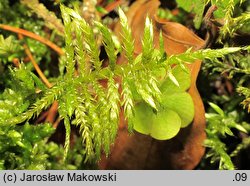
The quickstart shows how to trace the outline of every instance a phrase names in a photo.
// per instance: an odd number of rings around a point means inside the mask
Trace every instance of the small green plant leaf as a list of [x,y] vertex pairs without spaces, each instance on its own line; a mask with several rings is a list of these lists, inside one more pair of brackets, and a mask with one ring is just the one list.
[[224,112],[220,107],[215,104],[211,102],[209,102],[209,104],[220,116],[224,117]]
[[242,132],[246,133],[247,135],[248,131],[241,125],[237,124],[236,123],[235,128]]
[[173,74],[172,75],[172,71],[170,68],[167,73],[168,76],[171,81],[178,87],[180,86],[177,80]]

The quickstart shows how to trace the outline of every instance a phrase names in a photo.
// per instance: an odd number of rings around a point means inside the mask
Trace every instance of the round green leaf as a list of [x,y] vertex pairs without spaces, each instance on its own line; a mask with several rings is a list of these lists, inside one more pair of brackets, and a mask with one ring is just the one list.
[[134,129],[138,132],[139,132],[143,134],[150,134],[151,127],[152,123],[153,112],[151,107],[149,107],[145,102],[141,102],[137,104],[135,108],[135,118],[134,116],[133,121]]
[[165,140],[173,138],[175,136],[176,136],[180,129],[181,125],[181,119],[177,113],[169,109],[165,109],[158,112],[158,113],[153,116],[153,120],[151,128],[150,135],[154,138],[160,140]]
[[177,113],[169,109],[167,109],[161,110],[156,113],[153,112],[152,108],[148,106],[145,102],[142,102],[137,105],[136,104],[135,112],[135,116],[133,120],[134,128],[137,132],[148,135],[150,135],[154,138],[160,140],[165,140],[173,138],[179,132],[181,125],[181,119]]
[[171,109],[171,110],[176,112],[179,116],[181,119],[181,127],[185,127],[189,125],[192,121],[194,117],[194,104],[192,98],[189,93],[184,92],[182,93],[178,93],[170,95],[163,97],[162,102],[162,104],[161,102],[163,108]]

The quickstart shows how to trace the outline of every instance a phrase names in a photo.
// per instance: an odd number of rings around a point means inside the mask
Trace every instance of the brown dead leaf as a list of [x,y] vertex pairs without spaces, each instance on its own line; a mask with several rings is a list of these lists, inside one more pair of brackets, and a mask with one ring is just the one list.
[[[200,69],[201,61],[197,60],[194,64],[187,65],[191,72],[191,86],[188,91],[194,101],[195,109],[195,114],[193,122],[187,127],[182,129],[176,137],[170,140],[162,141],[156,140],[146,135],[140,134],[136,132],[133,134],[128,134],[125,121],[123,116],[121,116],[120,127],[116,141],[108,158],[103,157],[98,165],[102,169],[193,169],[200,161],[204,153],[203,141],[206,139],[205,128],[205,113],[203,104],[196,86],[196,80]],[[169,55],[182,53],[191,47],[195,50],[203,47],[205,43],[204,41],[187,28],[178,23],[170,22],[157,18],[155,14],[160,4],[159,0],[137,0],[130,8],[127,14],[128,20],[131,27],[133,36],[135,40],[135,54],[140,54],[142,46],[141,43],[141,38],[143,34],[145,19],[147,15],[152,19],[154,26],[154,43],[156,47],[158,47],[160,30],[162,30],[166,53]],[[120,57],[119,63],[124,63],[124,57]],[[115,30],[118,34],[120,30],[119,24]]]

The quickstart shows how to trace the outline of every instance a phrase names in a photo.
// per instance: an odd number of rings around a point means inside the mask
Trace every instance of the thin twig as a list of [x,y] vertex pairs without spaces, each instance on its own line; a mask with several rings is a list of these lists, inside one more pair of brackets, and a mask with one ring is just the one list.
[[15,67],[19,68],[20,66],[20,62],[18,58],[14,58],[12,61]]
[[56,129],[58,126],[61,120],[61,119],[62,118],[58,117],[55,122],[54,122],[52,126],[54,126],[52,127]]
[[55,51],[60,55],[63,55],[64,53],[62,49],[55,44],[49,40],[42,37],[36,34],[26,30],[19,28],[13,27],[8,25],[0,24],[0,28],[6,30],[13,32],[29,37],[38,41],[48,46]]
[[[51,83],[50,83],[43,73],[40,68],[37,64],[28,47],[25,43],[23,46],[25,50],[25,52],[29,58],[38,74],[47,87],[50,88],[52,87]],[[46,117],[45,121],[48,122],[53,123],[55,119],[58,107],[58,102],[55,101],[52,105],[47,114]],[[20,34],[18,34],[18,38],[21,39],[23,39],[23,36]]]
[[55,120],[58,108],[58,102],[56,101],[54,101],[48,112],[48,114],[45,121],[48,122],[53,123]]
[[[108,12],[108,13],[112,11],[117,7],[123,3],[124,3],[123,0],[117,0],[113,2],[108,4],[104,9]],[[103,14],[102,17],[106,15],[107,14]]]
[[[37,64],[27,45],[25,44],[23,45],[25,52],[31,61],[32,64],[40,77],[47,87],[50,88],[52,87],[51,83],[50,83],[43,73],[40,68]],[[20,34],[18,34],[18,38],[21,39],[23,39],[23,36]]]
[[37,124],[38,123],[42,123],[40,122],[44,121],[48,114],[48,111],[45,111],[47,112],[43,112],[36,120],[35,123]]

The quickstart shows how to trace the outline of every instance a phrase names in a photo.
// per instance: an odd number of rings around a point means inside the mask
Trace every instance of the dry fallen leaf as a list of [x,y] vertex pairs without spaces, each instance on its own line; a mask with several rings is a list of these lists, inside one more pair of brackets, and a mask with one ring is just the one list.
[[[182,129],[177,136],[170,140],[162,141],[155,140],[149,136],[137,133],[130,134],[127,132],[126,123],[123,116],[121,116],[120,127],[116,141],[112,148],[110,156],[107,158],[103,156],[99,164],[100,169],[193,169],[200,162],[205,150],[203,146],[203,142],[206,138],[205,129],[205,113],[203,104],[196,86],[196,80],[200,69],[201,61],[197,60],[194,64],[187,65],[191,72],[191,86],[188,91],[194,101],[195,109],[195,114],[193,122],[187,127]],[[169,55],[182,53],[191,47],[195,50],[203,47],[205,43],[204,41],[187,28],[178,23],[170,22],[157,18],[155,14],[160,4],[159,0],[137,0],[130,8],[127,14],[128,20],[131,27],[133,36],[135,40],[135,55],[140,53],[142,47],[141,42],[141,38],[143,34],[145,19],[147,15],[152,19],[154,26],[154,43],[156,47],[158,47],[160,30],[162,30],[166,53]],[[117,63],[124,63],[124,57],[121,57]],[[120,29],[118,24],[115,30],[118,34]]]

